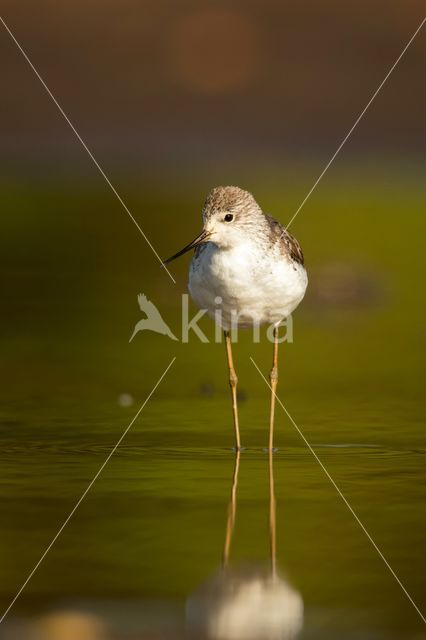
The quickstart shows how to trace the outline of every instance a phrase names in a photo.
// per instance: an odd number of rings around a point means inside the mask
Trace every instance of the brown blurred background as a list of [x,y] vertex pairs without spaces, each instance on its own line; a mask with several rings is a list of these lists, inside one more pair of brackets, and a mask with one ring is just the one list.
[[[342,3],[335,0],[284,3],[277,1],[196,2],[187,0],[101,1],[62,0],[41,2],[1,0],[2,15],[81,134],[100,161],[142,171],[144,164],[154,171],[176,173],[176,164],[209,169],[218,162],[243,158],[259,168],[271,160],[319,155],[324,161],[333,152],[422,19],[425,5],[421,0],[355,2]],[[2,164],[7,172],[13,161],[20,165],[39,166],[39,162],[53,162],[58,170],[68,171],[70,161],[85,163],[84,155],[74,137],[5,31],[1,30],[0,40],[3,80],[0,127]],[[426,86],[424,82],[426,39],[421,33],[344,150],[345,157],[366,150],[390,154],[418,154],[424,151]]]

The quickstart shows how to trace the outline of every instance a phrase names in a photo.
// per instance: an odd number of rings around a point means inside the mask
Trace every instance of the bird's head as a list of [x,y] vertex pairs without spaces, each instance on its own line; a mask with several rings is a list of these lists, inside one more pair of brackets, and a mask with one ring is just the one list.
[[265,219],[261,209],[254,198],[249,192],[234,186],[220,186],[211,190],[207,197],[202,210],[203,224],[203,229],[200,235],[180,251],[164,261],[165,265],[190,250],[205,242],[212,242],[223,248],[233,246],[238,243],[251,232],[255,233],[256,228]]

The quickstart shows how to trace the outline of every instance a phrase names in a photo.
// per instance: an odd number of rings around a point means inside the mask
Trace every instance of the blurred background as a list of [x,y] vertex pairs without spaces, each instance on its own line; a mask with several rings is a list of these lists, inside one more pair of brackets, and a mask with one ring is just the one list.
[[[4,610],[174,354],[177,361],[137,423],[0,628],[0,638],[178,637],[183,627],[183,601],[219,562],[232,468],[232,431],[223,345],[201,345],[195,336],[186,345],[146,332],[127,343],[140,314],[136,296],[141,291],[156,304],[173,331],[180,336],[181,293],[186,291],[188,256],[172,264],[173,284],[8,34],[1,25],[0,216],[2,383],[0,389],[3,522],[0,533],[3,560],[0,599]],[[109,2],[1,0],[1,15],[162,258],[173,253],[199,233],[201,208],[208,189],[218,184],[236,184],[251,191],[266,212],[287,223],[425,15],[421,0],[359,3],[258,1],[206,2],[159,0]],[[280,396],[419,606],[426,587],[418,556],[424,535],[424,313],[425,183],[426,31],[421,31],[329,170],[290,227],[304,248],[310,283],[307,296],[294,315],[294,342],[282,348]],[[279,416],[276,485],[278,504],[279,558],[305,601],[305,637],[424,638],[424,624],[332,488],[283,413]],[[263,559],[266,551],[259,543],[267,523],[267,472],[264,452],[269,392],[249,360],[251,354],[266,373],[270,365],[270,343],[254,345],[247,334],[236,346],[235,359],[240,380],[242,433],[246,446],[237,557]],[[213,339],[213,325],[205,319],[199,325]]]

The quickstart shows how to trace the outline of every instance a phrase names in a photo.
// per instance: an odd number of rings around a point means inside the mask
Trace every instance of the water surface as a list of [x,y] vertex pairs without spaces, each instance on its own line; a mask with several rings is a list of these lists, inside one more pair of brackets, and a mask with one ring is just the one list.
[[[223,344],[201,344],[193,337],[186,346],[152,334],[142,334],[127,344],[134,325],[140,318],[135,295],[142,291],[155,301],[175,333],[179,333],[180,295],[185,289],[186,262],[176,265],[177,288],[173,290],[131,229],[100,194],[58,189],[59,217],[51,190],[9,188],[2,240],[5,312],[1,317],[4,378],[1,386],[0,497],[2,505],[0,601],[4,611],[174,355],[176,362],[0,626],[0,638],[25,640],[169,638],[186,637],[189,602],[205,617],[237,605],[227,597],[229,584],[246,589],[243,601],[250,604],[253,592],[271,602],[265,578],[271,568],[270,473],[266,452],[269,391],[249,360],[251,355],[266,374],[270,366],[271,344],[253,344],[247,334],[234,349],[241,390],[241,432],[245,449],[240,460],[235,521],[228,562],[229,583],[220,578],[229,516],[229,501],[234,475],[232,427]],[[418,279],[406,279],[407,256],[421,255],[424,235],[424,196],[410,184],[383,203],[378,192],[334,188],[318,196],[316,215],[302,218],[296,231],[305,248],[311,280],[308,296],[295,317],[294,342],[281,349],[279,394],[285,406],[419,608],[425,611],[424,537],[425,533],[424,340],[424,265],[418,263]],[[278,406],[274,463],[277,576],[304,605],[302,638],[418,640],[425,637],[423,621],[284,412]],[[163,242],[166,256],[195,234],[197,220],[186,217]],[[152,198],[154,215],[146,222],[152,238],[171,207]],[[405,232],[396,239],[387,222],[397,218],[403,206]],[[119,405],[123,392],[134,399],[130,406]],[[200,324],[211,339],[213,332],[208,321]],[[247,621],[256,607],[240,615]]]

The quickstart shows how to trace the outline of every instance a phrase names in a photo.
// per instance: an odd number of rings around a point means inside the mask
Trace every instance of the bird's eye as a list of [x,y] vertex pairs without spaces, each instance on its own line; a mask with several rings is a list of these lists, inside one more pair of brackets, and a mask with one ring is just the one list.
[[225,215],[224,219],[226,222],[230,222],[232,221],[234,216],[233,215],[228,213],[228,214]]

